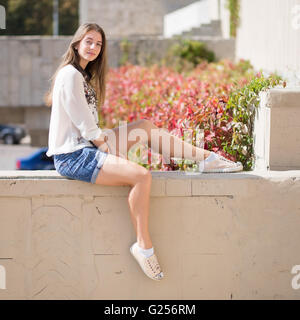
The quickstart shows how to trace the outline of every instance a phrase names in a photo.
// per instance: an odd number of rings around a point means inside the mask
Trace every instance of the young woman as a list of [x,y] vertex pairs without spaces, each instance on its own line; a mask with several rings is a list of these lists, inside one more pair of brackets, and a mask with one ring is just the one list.
[[[198,148],[169,133],[165,130],[159,128],[147,120],[140,120],[126,125],[127,136],[125,137],[126,147],[124,151],[120,151],[124,146],[120,140],[124,141],[124,137],[118,134],[125,128],[121,126],[110,130],[114,135],[114,139],[110,139],[107,131],[100,128],[98,124],[98,107],[102,105],[105,99],[105,80],[107,68],[106,48],[107,46],[105,34],[101,27],[93,23],[87,23],[80,26],[76,32],[63,58],[61,63],[53,77],[51,87],[45,96],[46,106],[52,106],[49,134],[48,156],[54,155],[54,162],[56,170],[63,176],[96,184],[105,185],[129,185],[131,188],[128,199],[132,222],[137,236],[137,241],[131,246],[130,251],[146,275],[154,280],[161,280],[164,276],[154,251],[148,228],[149,200],[151,185],[151,173],[145,168],[127,159],[127,151],[138,142],[144,143],[153,149],[153,151],[167,156],[195,160],[191,155],[196,155],[196,161],[203,168],[202,172],[234,172],[242,170],[242,165],[231,161],[212,152]],[[135,142],[128,138],[135,130],[141,130],[146,134],[141,134]],[[158,138],[160,143],[155,146],[150,144],[154,138]],[[169,142],[169,148],[163,148],[162,140]]]

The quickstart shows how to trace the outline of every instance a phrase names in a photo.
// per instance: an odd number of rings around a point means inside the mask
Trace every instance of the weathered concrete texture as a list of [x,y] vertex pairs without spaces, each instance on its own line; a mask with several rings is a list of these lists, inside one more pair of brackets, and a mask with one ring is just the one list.
[[[72,37],[66,36],[53,37],[45,36],[4,36],[0,37],[1,59],[5,62],[3,67],[0,71],[0,107],[39,107],[44,105],[43,97],[49,88],[50,84],[50,80],[59,64],[63,55],[67,49]],[[158,63],[165,55],[168,49],[177,40],[173,39],[165,39],[161,37],[135,37],[128,39],[130,45],[128,61],[133,64],[141,64]],[[205,42],[209,49],[214,51],[218,59],[227,58],[234,60],[234,49],[235,44],[233,39],[227,39],[208,37],[194,37],[193,39]],[[123,56],[121,45],[125,38],[110,38],[108,41],[108,62],[110,67],[118,67]]]
[[257,155],[258,162],[256,167],[264,169],[268,167],[272,170],[300,170],[300,119],[300,88],[275,88],[261,94],[261,103],[256,117],[255,148],[255,152]]
[[17,123],[25,123],[25,111],[26,111],[24,107],[0,107],[0,116],[1,122],[2,124],[6,123],[7,124],[12,123],[10,124]]
[[300,88],[290,89],[287,92],[282,89],[273,90],[272,94],[270,97],[269,105],[271,110],[271,123],[270,146],[270,170],[286,170],[286,168],[293,169],[300,169]]
[[164,11],[160,0],[144,0],[143,5],[137,0],[125,1],[127,0],[117,1],[111,1],[105,0],[103,1],[83,1],[81,6],[88,6],[87,10],[85,8],[81,15],[80,22],[96,22],[103,26],[107,32],[108,36],[118,35],[119,36],[124,36],[130,34],[144,34],[157,35],[162,34],[163,26],[163,16],[156,13]]
[[[49,86],[49,80],[59,63],[60,56],[67,47],[70,37],[28,36],[5,36],[0,38],[1,55],[1,59],[6,62],[3,64],[4,68],[0,74],[0,107],[40,106],[43,105],[43,97]],[[59,45],[63,42],[63,48]]]
[[[178,40],[174,39],[166,39],[158,37],[153,37],[152,39],[140,37],[136,38],[132,37],[127,40],[129,44],[128,57],[128,62],[133,63],[131,64],[147,65],[160,62],[165,56],[171,46],[175,44]],[[189,39],[202,42],[206,44],[207,48],[215,53],[216,59],[222,59],[226,58],[234,61],[235,39],[224,39],[220,37],[198,36],[190,36]],[[119,65],[124,53],[120,48],[121,43],[120,39],[111,39],[110,44],[109,51],[114,53],[110,58],[110,65],[115,67]],[[111,51],[110,48],[115,48]]]
[[51,108],[45,107],[25,107],[25,122],[27,129],[28,127],[28,132],[31,138],[31,146],[48,146],[48,137],[50,120],[51,112]]
[[250,172],[231,174],[198,174],[153,172],[150,207],[150,230],[156,252],[166,276],[161,283],[153,282],[143,274],[129,252],[129,246],[136,240],[130,218],[127,199],[130,187],[117,187],[99,186],[64,178],[54,171],[26,171],[14,172],[0,171],[0,265],[5,266],[7,277],[6,290],[0,290],[0,299],[218,299],[300,299],[300,292],[291,288],[291,281],[294,275],[290,273],[293,266],[299,264],[300,236],[300,208],[297,199],[300,192],[300,171],[288,171]]
[[194,0],[144,0],[142,4],[140,0],[80,0],[80,23],[91,22],[96,22],[104,28],[109,36],[118,36],[116,37],[135,35],[163,35],[163,23],[164,15],[187,5],[191,4]]

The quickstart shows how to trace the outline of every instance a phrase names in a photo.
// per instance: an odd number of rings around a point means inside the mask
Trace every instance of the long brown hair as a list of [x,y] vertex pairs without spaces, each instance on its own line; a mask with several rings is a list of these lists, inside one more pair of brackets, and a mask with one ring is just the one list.
[[[54,74],[50,79],[51,83],[51,87],[44,97],[45,104],[49,107],[52,105],[52,97],[55,80],[58,73],[61,68],[69,64],[73,65],[76,68],[82,73],[86,81],[90,83],[94,88],[96,92],[99,103],[98,107],[99,106],[103,105],[105,99],[106,85],[107,63],[106,46],[106,38],[105,34],[103,30],[98,24],[94,23],[86,23],[79,26],[79,27],[75,33],[67,50],[62,57],[62,61]],[[81,67],[79,63],[80,59],[78,52],[74,49],[84,37],[86,33],[93,30],[100,33],[102,37],[102,45],[101,50],[96,59],[89,62],[84,70]]]

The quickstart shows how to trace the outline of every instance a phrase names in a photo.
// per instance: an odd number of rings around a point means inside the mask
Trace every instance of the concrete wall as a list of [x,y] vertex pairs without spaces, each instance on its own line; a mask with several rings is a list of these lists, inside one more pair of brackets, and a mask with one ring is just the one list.
[[0,55],[3,62],[0,71],[0,107],[40,106],[43,105],[43,96],[49,86],[51,77],[59,63],[60,58],[66,49],[71,37],[62,37],[22,36],[10,37],[4,36],[0,38]]
[[14,172],[0,171],[0,264],[6,269],[6,290],[0,290],[0,299],[296,299],[300,299],[300,290],[292,289],[291,282],[295,276],[291,272],[293,266],[299,265],[300,237],[300,215],[298,198],[300,191],[300,171],[252,173],[190,175],[182,173],[152,173],[153,177],[150,204],[150,230],[154,246],[165,274],[165,279],[158,283],[147,278],[129,253],[129,247],[135,240],[134,230],[131,224],[127,200],[129,187],[117,187],[99,186],[63,178],[54,171]]
[[241,12],[240,10],[241,23],[237,33],[236,46],[236,59],[242,58],[249,59],[256,69],[262,69],[270,72],[277,71],[291,78],[292,84],[300,86],[300,61],[299,57],[300,47],[300,0],[254,0],[250,1],[246,0],[241,0]]
[[100,1],[94,0],[81,0],[80,5],[80,23],[89,22],[96,22],[104,28],[109,36],[124,36],[132,34],[144,34],[157,35],[161,34],[162,26],[162,17],[158,13],[162,12],[163,8],[160,0],[143,0],[142,4],[140,0],[129,0],[118,1],[104,0]]
[[275,88],[261,94],[261,102],[255,119],[254,142],[254,151],[256,155],[256,163],[255,168],[264,170],[268,168],[271,170],[300,170],[300,88]]
[[[202,18],[198,19],[191,27],[198,27],[204,20],[208,22],[212,19],[221,19],[222,23],[223,38],[229,38],[229,13],[225,6],[226,0],[203,0],[199,1],[191,0],[144,0],[141,6],[141,0],[80,0],[80,23],[89,22],[95,22],[102,26],[110,37],[114,37],[140,35],[162,35],[169,36],[169,34],[178,34],[170,29],[176,28],[182,31],[179,32],[190,30],[183,27],[188,21],[191,26],[191,15],[194,15],[194,11],[187,16],[184,14],[182,18],[175,17],[175,21],[170,23],[163,21],[171,14],[175,11],[179,12],[180,9],[185,10],[184,8],[197,2],[204,6],[207,1],[207,6],[199,13]],[[179,15],[182,16],[181,12]]]
[[163,35],[163,18],[165,14],[194,2],[194,0],[146,0],[142,1],[138,0],[80,0],[80,23],[89,22],[95,22],[102,26],[110,37],[115,37],[135,35]]
[[[50,84],[50,79],[59,64],[61,58],[67,48],[72,37],[23,36],[9,37],[0,37],[0,53],[1,59],[5,62],[0,69],[0,107],[43,106],[43,95],[47,91]],[[167,40],[160,38],[152,38],[140,37],[131,39],[131,53],[129,56],[129,61],[134,64],[144,64],[148,62],[159,62],[164,56],[169,46],[173,44],[175,40]],[[215,51],[217,58],[227,58],[234,59],[234,42],[229,40],[217,39],[200,39],[198,39],[206,43],[211,50]],[[110,67],[118,67],[122,56],[120,47],[121,39],[108,39],[108,55]]]

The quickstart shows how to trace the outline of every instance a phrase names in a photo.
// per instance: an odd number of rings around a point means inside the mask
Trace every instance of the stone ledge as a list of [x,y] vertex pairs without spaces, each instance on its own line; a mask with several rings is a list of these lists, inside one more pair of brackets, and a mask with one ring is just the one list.
[[267,101],[266,106],[272,108],[270,109],[279,108],[299,108],[299,104],[300,88],[298,87],[289,87],[287,88],[273,88],[268,91],[267,96]]
[[152,172],[153,180],[151,189],[149,226],[154,246],[166,276],[162,283],[157,283],[145,277],[130,254],[129,249],[136,237],[129,216],[128,198],[129,186],[100,186],[64,178],[55,171],[0,171],[0,263],[6,270],[6,290],[0,290],[0,299],[130,299],[279,299],[299,299],[299,292],[291,287],[291,269],[299,263],[300,241],[299,237],[300,219],[299,195],[300,191],[300,171],[276,171],[189,175],[184,172]]
[[[300,180],[300,170],[290,170],[288,171],[253,171],[237,173],[215,174],[192,173],[182,172],[152,172],[153,179],[152,181],[151,196],[157,197],[174,196],[179,197],[202,196],[223,196],[246,195],[255,192],[267,182],[277,182],[289,184]],[[76,195],[113,196],[127,196],[130,189],[130,186],[108,186],[96,185],[63,177],[54,170],[48,171],[30,171],[22,170],[20,171],[0,171],[0,194],[3,196],[21,196],[46,195],[68,195],[72,196]]]
[[267,91],[260,92],[260,104],[255,115],[254,132],[253,136],[254,140],[254,153],[256,158],[255,165],[255,169],[266,170],[266,169],[275,170],[300,170],[300,133],[300,110],[299,106],[300,92],[300,87],[291,87],[287,88],[273,88]]
[[[227,179],[225,178],[235,179],[250,178],[248,179],[257,178],[287,178],[293,176],[300,177],[300,170],[288,170],[284,171],[264,170],[259,170],[255,171],[246,171],[235,173],[217,173],[213,174],[197,173],[192,173],[181,171],[171,171],[167,172],[159,171],[152,171],[151,173],[154,179],[156,178],[175,179],[209,179],[207,180],[216,179]],[[73,180],[62,176],[54,170],[0,170],[0,180],[3,179],[48,179]]]

